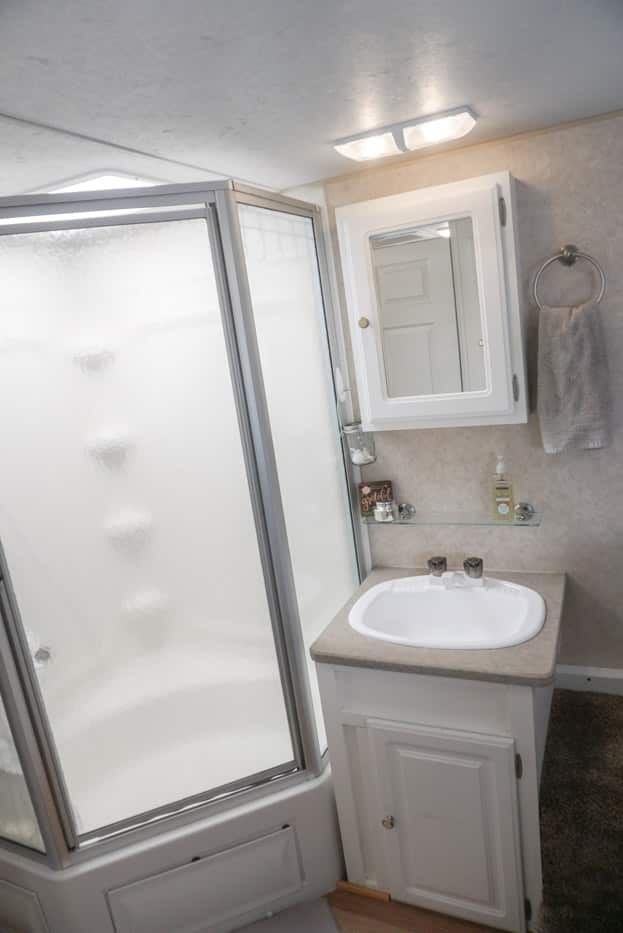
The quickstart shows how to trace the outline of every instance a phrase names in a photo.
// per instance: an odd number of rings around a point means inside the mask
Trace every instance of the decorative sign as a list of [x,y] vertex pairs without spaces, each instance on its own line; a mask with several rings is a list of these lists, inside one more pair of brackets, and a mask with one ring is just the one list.
[[359,492],[360,512],[363,517],[371,517],[373,513],[374,507],[377,501],[388,501],[393,499],[393,489],[391,481],[376,481],[374,482],[366,482],[359,484],[358,488]]

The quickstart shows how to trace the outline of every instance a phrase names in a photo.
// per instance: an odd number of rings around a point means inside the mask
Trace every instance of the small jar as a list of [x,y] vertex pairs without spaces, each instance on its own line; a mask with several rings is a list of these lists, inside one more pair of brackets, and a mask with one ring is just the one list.
[[362,430],[361,423],[358,422],[344,425],[342,430],[345,437],[348,448],[351,461],[355,466],[362,466],[376,462],[376,454],[373,433]]
[[393,522],[396,516],[396,504],[394,500],[378,501],[375,505],[373,514],[376,522]]

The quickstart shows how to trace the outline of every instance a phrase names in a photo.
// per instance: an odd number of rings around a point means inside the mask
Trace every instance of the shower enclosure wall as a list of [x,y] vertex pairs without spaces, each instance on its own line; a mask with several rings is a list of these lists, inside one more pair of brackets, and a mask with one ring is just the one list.
[[[0,204],[0,422],[3,442],[0,463],[0,693],[0,927],[66,932],[226,930],[271,908],[330,886],[340,869],[330,789],[323,771],[324,729],[308,645],[351,594],[359,579],[348,485],[333,388],[331,351],[336,345],[326,310],[317,211],[309,205],[228,183],[5,199]],[[249,895],[240,895],[247,872]]]

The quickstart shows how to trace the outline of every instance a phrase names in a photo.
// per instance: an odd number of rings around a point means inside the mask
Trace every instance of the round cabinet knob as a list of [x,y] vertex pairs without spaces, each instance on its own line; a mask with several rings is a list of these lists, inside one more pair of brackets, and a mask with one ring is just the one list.
[[365,329],[369,327],[370,323],[369,319],[365,317],[361,317],[358,322],[359,326],[361,329]]
[[384,828],[389,830],[395,828],[395,819],[392,815],[382,818],[382,825]]

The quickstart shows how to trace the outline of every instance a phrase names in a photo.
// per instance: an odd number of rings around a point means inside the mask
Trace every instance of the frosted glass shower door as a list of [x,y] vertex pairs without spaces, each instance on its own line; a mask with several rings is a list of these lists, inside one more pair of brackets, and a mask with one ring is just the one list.
[[49,659],[36,671],[78,829],[85,834],[179,801],[293,767],[294,753],[273,634],[241,440],[206,220],[186,219],[0,237],[1,314],[0,319],[0,421],[4,451],[0,463],[0,532],[23,621],[33,643],[45,646]]
[[3,702],[0,696],[0,837],[20,844],[40,852],[45,851],[38,824]]
[[317,726],[322,750],[327,746],[314,664],[309,656],[309,647],[359,584],[346,477],[339,434],[313,225],[310,217],[242,204],[239,211],[250,290],[286,525]]

